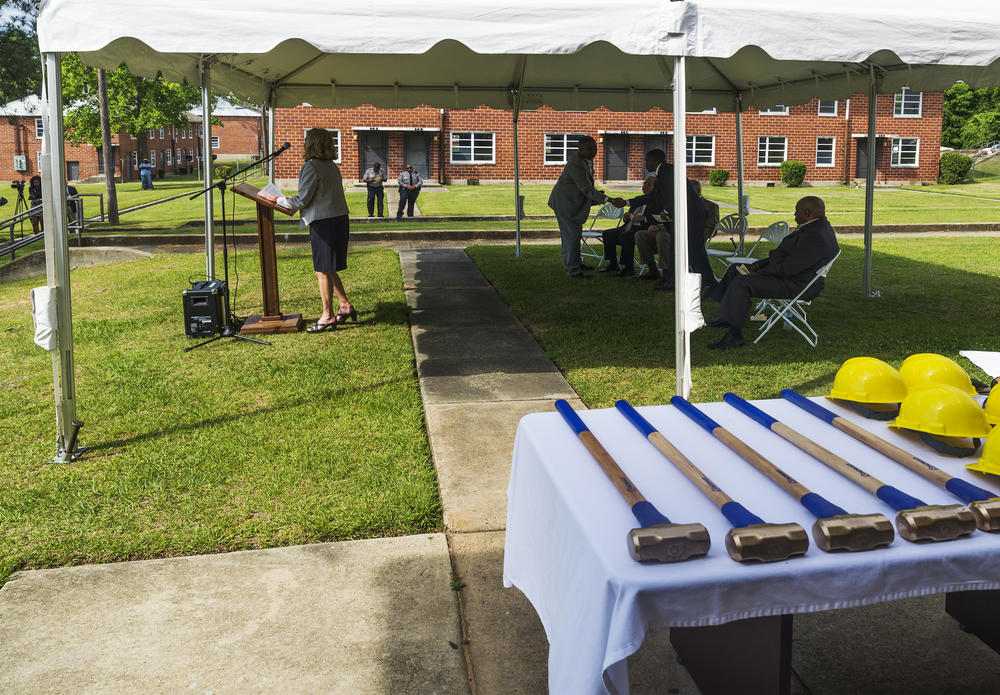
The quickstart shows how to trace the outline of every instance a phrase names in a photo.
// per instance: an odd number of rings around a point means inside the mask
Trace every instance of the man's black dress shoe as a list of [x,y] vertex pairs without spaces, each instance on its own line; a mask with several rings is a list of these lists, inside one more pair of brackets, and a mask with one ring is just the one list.
[[579,267],[583,270],[591,271],[594,270],[593,266],[581,263]]
[[619,271],[619,266],[616,264],[608,264],[610,265],[599,268],[597,272],[604,273],[615,271]]
[[722,339],[717,342],[709,344],[707,347],[712,350],[724,350],[742,347],[745,343],[744,339],[734,337],[731,333],[727,332]]
[[622,267],[616,274],[617,277],[628,277],[634,275],[634,268],[630,267]]
[[706,326],[714,328],[724,328],[722,327],[728,328],[729,324],[725,322],[720,319],[714,319],[707,322]]

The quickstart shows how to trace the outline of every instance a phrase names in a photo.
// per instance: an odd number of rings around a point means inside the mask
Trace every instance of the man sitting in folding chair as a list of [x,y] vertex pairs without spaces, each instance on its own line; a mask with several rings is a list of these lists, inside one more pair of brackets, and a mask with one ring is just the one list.
[[834,230],[825,216],[825,204],[819,197],[808,196],[799,200],[795,209],[795,220],[798,226],[765,258],[746,266],[737,264],[730,267],[719,284],[708,296],[720,302],[716,319],[706,325],[729,328],[722,339],[709,345],[709,349],[726,349],[740,347],[745,343],[741,330],[750,310],[752,298],[795,298],[815,278],[807,293],[799,299],[808,300],[814,298],[823,289],[823,277],[816,278],[816,272],[838,255],[839,249]]
[[[652,223],[652,217],[645,215],[647,204],[641,201],[637,204],[638,198],[630,202],[631,209],[622,220],[623,224],[611,229],[605,230],[602,235],[602,240],[604,248],[604,259],[609,263],[604,267],[600,268],[597,272],[606,272],[617,271],[616,275],[620,277],[627,277],[634,274],[635,236],[638,231],[649,228]],[[649,177],[644,181],[642,189],[644,195],[648,195],[652,192],[656,177]],[[619,244],[621,248],[620,259],[616,257],[616,249]]]

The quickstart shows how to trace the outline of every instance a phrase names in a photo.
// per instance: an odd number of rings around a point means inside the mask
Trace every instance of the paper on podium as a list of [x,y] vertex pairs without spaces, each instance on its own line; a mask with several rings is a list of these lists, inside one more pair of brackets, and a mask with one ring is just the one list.
[[290,207],[287,199],[281,190],[273,183],[269,182],[266,186],[260,189],[259,193],[265,195],[270,195],[276,197],[276,204],[282,207]]

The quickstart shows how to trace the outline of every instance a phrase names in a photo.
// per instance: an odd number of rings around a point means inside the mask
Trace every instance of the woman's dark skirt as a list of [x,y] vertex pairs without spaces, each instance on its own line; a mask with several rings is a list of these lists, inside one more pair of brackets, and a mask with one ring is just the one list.
[[316,272],[331,273],[347,269],[347,255],[349,232],[349,219],[348,214],[336,217],[313,221],[310,225],[310,236],[314,268]]

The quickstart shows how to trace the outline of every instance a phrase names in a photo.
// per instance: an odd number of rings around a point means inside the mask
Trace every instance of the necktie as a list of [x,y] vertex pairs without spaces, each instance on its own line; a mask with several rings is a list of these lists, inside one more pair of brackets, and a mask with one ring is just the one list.
[[413,185],[413,176],[412,172],[409,172],[409,185]]

